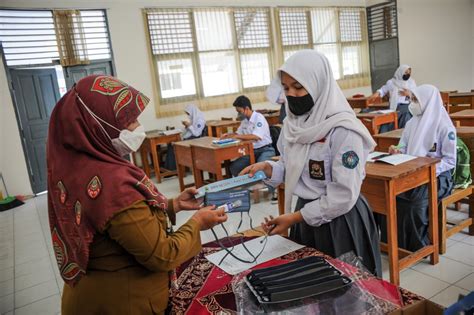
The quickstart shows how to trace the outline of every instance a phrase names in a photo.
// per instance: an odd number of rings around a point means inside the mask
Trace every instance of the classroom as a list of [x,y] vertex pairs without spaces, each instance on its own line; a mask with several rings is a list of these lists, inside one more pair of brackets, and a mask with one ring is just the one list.
[[0,0],[0,314],[438,314],[466,314],[474,310],[474,0],[262,0],[258,1],[200,0]]

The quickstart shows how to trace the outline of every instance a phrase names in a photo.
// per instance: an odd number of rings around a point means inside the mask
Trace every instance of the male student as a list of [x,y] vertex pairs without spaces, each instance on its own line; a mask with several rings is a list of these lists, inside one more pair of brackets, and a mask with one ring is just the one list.
[[[228,134],[224,134],[223,138],[232,138],[242,140],[250,140],[254,141],[254,153],[256,162],[259,162],[272,159],[270,158],[276,155],[274,149],[272,146],[272,142],[268,123],[263,115],[257,112],[252,110],[252,106],[250,100],[244,95],[237,97],[233,104],[238,114],[238,118],[242,121],[236,133]],[[244,168],[250,165],[250,159],[248,155],[237,159],[231,163],[230,170],[233,176],[237,176]]]

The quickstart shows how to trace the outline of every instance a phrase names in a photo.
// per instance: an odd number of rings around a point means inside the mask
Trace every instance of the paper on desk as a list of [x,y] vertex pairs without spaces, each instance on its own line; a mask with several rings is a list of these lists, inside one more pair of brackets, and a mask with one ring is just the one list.
[[181,133],[184,131],[178,128],[174,128],[176,129],[166,130],[162,131],[164,135],[171,135]]
[[396,110],[389,109],[385,109],[387,110],[378,110],[373,112],[373,113],[380,114],[386,114],[394,112]]
[[[375,152],[370,153],[368,157],[367,162],[384,162],[393,165],[398,165],[411,160],[416,159],[416,156],[414,156],[403,154],[397,154],[389,155],[388,153],[384,152],[379,152],[375,151]],[[376,158],[382,155],[388,155],[383,157],[381,158]]]
[[[274,235],[268,237],[266,246],[262,253],[254,263],[245,263],[241,262],[228,254],[220,266],[218,265],[223,256],[227,253],[223,250],[207,256],[206,257],[209,261],[217,266],[225,272],[231,275],[235,275],[257,265],[289,253],[304,247],[304,245],[298,244],[279,235]],[[264,244],[259,242],[265,238],[262,236],[245,242],[245,245],[252,254],[257,255],[261,250]],[[236,256],[244,260],[253,260],[247,251],[243,247],[241,244],[233,248],[232,253]]]

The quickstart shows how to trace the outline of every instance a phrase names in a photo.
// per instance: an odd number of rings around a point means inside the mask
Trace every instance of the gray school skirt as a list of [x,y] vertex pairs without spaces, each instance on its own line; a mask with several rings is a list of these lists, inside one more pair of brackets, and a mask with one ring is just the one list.
[[[311,226],[304,221],[297,224],[291,228],[290,235],[290,239],[296,242],[316,249],[324,253],[336,258],[351,251],[360,258],[364,266],[373,274],[382,278],[382,269],[379,242],[379,236],[372,212],[368,203],[364,197],[360,195],[355,205],[349,212],[334,219],[330,222],[317,227]],[[298,198],[295,211],[299,211],[307,203],[314,201]]]

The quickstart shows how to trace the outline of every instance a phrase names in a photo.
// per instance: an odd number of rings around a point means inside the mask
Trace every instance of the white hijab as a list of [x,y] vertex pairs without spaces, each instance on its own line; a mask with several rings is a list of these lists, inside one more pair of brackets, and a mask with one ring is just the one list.
[[291,199],[296,185],[308,160],[309,150],[312,144],[326,137],[332,129],[340,126],[358,133],[363,139],[366,150],[372,151],[376,144],[365,126],[359,121],[333,77],[332,71],[328,60],[325,56],[313,50],[302,50],[292,55],[278,71],[278,76],[281,80],[281,73],[284,72],[288,74],[301,84],[311,96],[315,104],[309,113],[299,116],[294,115],[289,109],[288,102],[285,102],[287,117],[283,125],[284,153],[286,157],[285,162],[285,212],[291,212]]
[[407,154],[415,156],[426,156],[429,151],[433,146],[435,142],[439,141],[441,133],[447,129],[456,130],[450,118],[443,105],[440,93],[438,89],[431,85],[425,84],[413,89],[412,92],[416,97],[421,106],[422,114],[417,116],[413,116],[407,124],[406,128],[409,129],[407,148]]
[[392,91],[390,91],[390,109],[396,110],[398,104],[399,96],[399,91],[406,89],[409,90],[416,88],[416,82],[410,77],[407,81],[403,80],[403,76],[408,68],[412,68],[408,65],[404,64],[398,67],[392,79],[393,87]]
[[204,114],[200,111],[196,105],[192,104],[188,104],[185,108],[185,112],[189,114],[190,118],[190,121],[193,125],[196,121],[200,120],[204,120],[205,122]]

